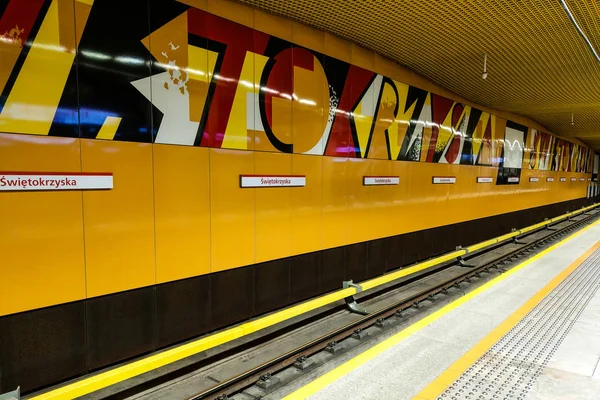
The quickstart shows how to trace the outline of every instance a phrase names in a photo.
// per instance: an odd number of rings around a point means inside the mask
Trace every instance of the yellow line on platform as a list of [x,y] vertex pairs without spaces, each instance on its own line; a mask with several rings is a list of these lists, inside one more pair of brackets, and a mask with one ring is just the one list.
[[520,308],[507,318],[476,345],[455,362],[444,372],[415,397],[415,399],[431,400],[435,399],[451,384],[459,377],[475,362],[482,356],[543,300],[592,254],[596,250],[600,247],[600,241],[599,241],[565,269],[556,276],[544,287],[523,304]]
[[[385,340],[318,378],[284,398],[286,400],[305,399],[319,391],[380,354],[416,333],[461,305],[489,289],[525,267],[591,228],[597,225],[600,221],[596,222],[580,230],[529,259],[514,267],[505,273],[493,279],[403,330],[397,334]],[[436,398],[430,394],[435,392],[440,393],[463,372],[470,365],[480,357],[488,349],[480,343],[468,352],[413,399],[424,400]],[[600,245],[600,241],[572,265],[565,270],[566,274],[563,279],[574,269],[573,265],[580,263],[596,248]],[[505,321],[498,326],[495,330],[510,330],[509,323]],[[524,316],[523,309],[529,302],[517,311],[519,320]],[[565,273],[564,271],[548,284],[548,288],[560,277]],[[455,368],[459,368],[460,373],[456,373]],[[460,370],[464,364],[464,369]],[[448,382],[451,377],[452,381]]]

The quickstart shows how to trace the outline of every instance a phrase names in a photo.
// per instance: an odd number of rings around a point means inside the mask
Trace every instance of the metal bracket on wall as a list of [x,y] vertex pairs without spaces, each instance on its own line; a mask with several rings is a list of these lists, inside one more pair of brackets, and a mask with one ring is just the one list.
[[[458,256],[457,259],[457,260],[461,267],[470,268],[475,268],[476,266],[474,265],[466,264],[462,256]],[[457,246],[456,248],[457,252],[458,250],[462,250],[462,246]]]
[[[512,240],[513,244],[520,244],[524,245],[527,244],[527,243],[519,241],[518,239],[519,238],[515,236]],[[511,231],[511,232],[515,232],[516,230],[514,227]]]
[[21,399],[20,394],[20,387],[17,387],[17,389],[13,391],[4,394],[0,394],[0,400],[19,400]]
[[[357,303],[353,296],[349,296],[344,299],[350,311],[362,315],[369,315],[368,311],[359,305]],[[362,286],[354,283],[353,283],[352,279],[348,281],[343,281],[343,289],[348,289],[346,288],[352,287],[356,289],[358,293],[362,292]]]
[[[558,229],[550,228],[550,227],[549,223],[547,226],[546,224],[546,230],[555,231]],[[548,218],[545,218],[544,221],[548,221]]]

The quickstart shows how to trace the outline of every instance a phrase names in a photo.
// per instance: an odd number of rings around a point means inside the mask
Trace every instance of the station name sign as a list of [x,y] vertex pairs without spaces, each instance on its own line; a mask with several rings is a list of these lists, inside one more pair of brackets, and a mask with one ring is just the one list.
[[539,178],[537,177],[530,177],[529,180],[529,182],[539,182]]
[[113,188],[113,173],[88,173],[66,172],[57,173],[53,172],[0,172],[0,191],[46,191],[69,190],[104,190]]
[[432,183],[435,184],[455,184],[456,182],[456,177],[446,176],[436,176],[432,177]]
[[566,182],[567,181],[566,177],[560,177],[560,182]]
[[363,176],[363,185],[366,186],[391,185],[398,185],[401,179],[397,176]]
[[477,177],[477,183],[491,183],[493,182],[493,178],[491,177]]
[[302,187],[306,186],[306,176],[302,175],[240,175],[240,188],[256,188],[279,187]]
[[554,180],[554,177],[547,177],[546,180],[548,182],[554,182],[555,178]]
[[518,183],[520,182],[520,178],[518,177],[508,177],[507,182],[512,183]]
[[570,180],[573,182],[573,181],[577,181],[577,178],[572,177]]

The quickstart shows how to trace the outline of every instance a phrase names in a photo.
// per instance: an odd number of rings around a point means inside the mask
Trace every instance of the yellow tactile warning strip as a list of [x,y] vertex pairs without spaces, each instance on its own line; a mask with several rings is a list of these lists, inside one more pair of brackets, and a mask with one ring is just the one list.
[[554,278],[543,288],[534,295],[517,310],[499,325],[475,346],[459,359],[452,364],[448,369],[432,382],[421,392],[414,398],[418,400],[431,400],[435,399],[451,384],[459,377],[474,363],[531,311],[591,255],[600,247],[600,240],[581,256]]
[[[71,399],[88,394],[191,356],[277,324],[353,295],[357,293],[357,289],[352,287],[328,294],[306,302],[220,332],[130,363],[36,396],[31,400],[62,400]],[[398,279],[407,276],[466,254],[500,242],[544,226],[561,221],[595,208],[597,203],[574,212],[565,214],[532,226],[452,252],[416,265],[361,283],[363,290],[368,290]]]
[[[520,264],[503,274],[497,277],[398,333],[343,364],[289,395],[284,399],[289,400],[304,399],[324,388],[375,357],[409,337],[461,305],[492,287],[520,270],[596,225],[600,224],[600,220],[577,232]],[[494,335],[490,342],[485,342],[488,337],[468,352],[454,364],[414,399],[423,400],[435,398],[439,394],[487,350],[529,311],[524,312],[524,308],[531,300],[515,313],[518,317],[515,321],[512,316],[498,326],[489,336],[499,330],[498,334]],[[600,246],[600,242],[582,256],[573,264],[551,281],[541,292],[545,293],[530,307],[532,308],[555,287],[593,251]],[[537,293],[532,299],[537,298]],[[548,287],[552,288],[545,292]]]

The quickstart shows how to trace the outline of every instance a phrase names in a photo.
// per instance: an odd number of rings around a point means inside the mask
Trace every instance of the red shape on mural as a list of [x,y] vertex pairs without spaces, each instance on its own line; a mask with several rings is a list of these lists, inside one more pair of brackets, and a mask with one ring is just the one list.
[[215,87],[203,133],[200,143],[195,144],[210,147],[221,147],[234,99],[247,51],[263,54],[269,40],[270,36],[252,29],[191,7],[188,11],[188,29],[190,33],[221,43],[226,46],[223,54],[220,54],[220,67],[213,77]]
[[37,18],[44,1],[45,0],[31,0],[27,1],[19,0],[11,0],[6,7],[0,19],[0,35],[6,40],[10,40],[23,46],[31,33],[31,29]]
[[451,142],[445,157],[449,164],[453,164],[458,156],[460,151],[460,147],[462,140],[462,136],[465,132],[456,131],[460,123],[460,118],[464,110],[464,106],[461,104],[456,104],[452,111],[452,116],[451,121],[452,131],[454,135],[451,139]]
[[352,134],[350,114],[357,105],[375,76],[373,72],[351,65],[348,71],[340,101],[337,108],[326,149],[325,155],[330,156],[339,156],[356,157],[356,148]]
[[439,162],[439,156],[435,158],[435,150],[439,133],[439,127],[443,122],[450,111],[455,101],[449,99],[432,93],[431,95],[432,109],[432,115],[433,123],[431,139],[426,161],[429,162]]

